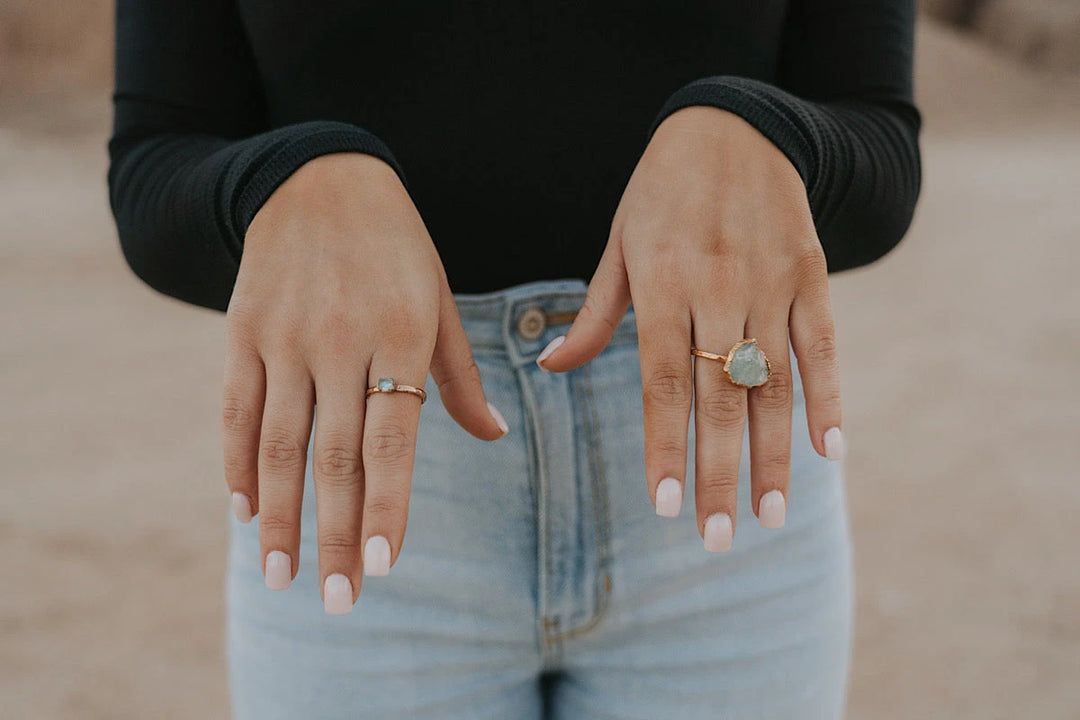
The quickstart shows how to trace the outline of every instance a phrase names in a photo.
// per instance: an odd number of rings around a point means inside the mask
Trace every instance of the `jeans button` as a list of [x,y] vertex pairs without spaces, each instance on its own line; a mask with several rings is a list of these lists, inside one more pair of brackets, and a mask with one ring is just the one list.
[[546,323],[545,314],[541,308],[536,306],[528,308],[518,316],[517,329],[520,336],[529,340],[533,340],[539,337],[544,331],[546,327]]

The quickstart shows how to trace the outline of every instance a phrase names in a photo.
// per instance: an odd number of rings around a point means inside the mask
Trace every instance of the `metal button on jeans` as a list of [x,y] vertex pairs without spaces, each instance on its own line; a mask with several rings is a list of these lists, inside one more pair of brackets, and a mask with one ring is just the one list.
[[533,307],[528,308],[518,316],[517,329],[521,337],[529,340],[533,340],[539,337],[544,331],[546,327],[546,320],[544,311],[539,307]]

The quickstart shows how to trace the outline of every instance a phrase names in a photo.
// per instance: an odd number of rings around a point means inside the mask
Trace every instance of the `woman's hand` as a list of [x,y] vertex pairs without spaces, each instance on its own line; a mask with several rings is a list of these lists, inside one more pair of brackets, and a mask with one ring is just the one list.
[[305,164],[275,191],[250,223],[239,273],[228,309],[223,418],[225,473],[237,516],[244,522],[257,512],[264,571],[268,588],[285,589],[298,571],[302,495],[314,404],[318,403],[313,462],[317,507],[320,575],[326,612],[338,614],[350,611],[360,589],[361,574],[386,575],[400,551],[404,535],[421,404],[417,395],[401,392],[379,393],[365,399],[365,389],[388,375],[399,382],[422,388],[430,369],[448,413],[468,432],[487,441],[506,434],[505,420],[486,400],[478,371],[438,254],[414,205],[393,169],[380,159],[359,152],[324,155]]
[[[693,106],[674,112],[659,125],[630,179],[614,217],[609,240],[582,307],[564,342],[543,359],[543,368],[562,372],[579,366],[601,353],[633,298],[638,331],[643,385],[646,480],[658,514],[672,517],[679,512],[686,469],[687,429],[692,399],[695,407],[695,488],[698,526],[708,550],[728,550],[734,530],[737,484],[745,417],[749,411],[752,506],[763,527],[783,525],[790,471],[792,380],[789,364],[789,330],[802,377],[811,442],[818,453],[834,459],[841,455],[839,376],[824,254],[816,234],[803,183],[793,165],[773,144],[739,116],[713,107]],[[691,356],[690,346],[724,355],[741,338],[755,338],[772,365],[767,383],[747,390],[728,381],[722,362]]]

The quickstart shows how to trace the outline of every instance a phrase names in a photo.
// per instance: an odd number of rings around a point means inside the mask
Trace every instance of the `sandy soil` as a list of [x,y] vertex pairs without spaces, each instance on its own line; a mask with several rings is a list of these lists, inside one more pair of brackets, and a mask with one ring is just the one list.
[[[925,189],[912,232],[897,250],[874,266],[832,277],[844,388],[849,486],[857,551],[858,607],[851,718],[1080,718],[1080,596],[1079,527],[1080,329],[1080,83],[1031,74],[945,31],[925,26],[919,36],[918,87],[924,114]],[[11,718],[223,718],[228,714],[222,657],[222,594],[227,504],[220,466],[219,411],[223,316],[158,296],[137,281],[122,261],[106,203],[104,143],[109,121],[107,97],[0,99],[0,709]]]

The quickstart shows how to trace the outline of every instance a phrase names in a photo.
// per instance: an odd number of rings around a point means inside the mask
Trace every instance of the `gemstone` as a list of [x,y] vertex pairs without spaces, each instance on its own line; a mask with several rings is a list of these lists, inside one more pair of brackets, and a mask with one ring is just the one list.
[[738,342],[729,355],[729,361],[724,365],[733,383],[747,387],[752,387],[764,384],[768,378],[770,371],[767,359],[754,340]]
[[393,377],[382,377],[384,378],[379,378],[377,386],[378,386],[378,390],[384,392],[393,390],[395,383]]

